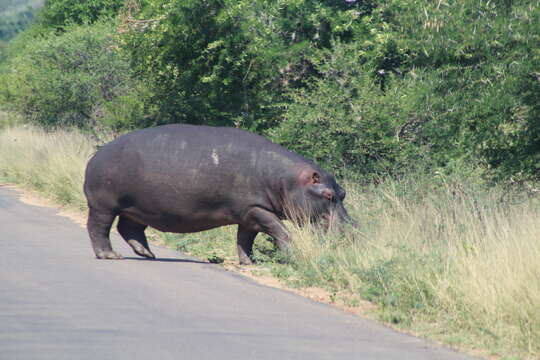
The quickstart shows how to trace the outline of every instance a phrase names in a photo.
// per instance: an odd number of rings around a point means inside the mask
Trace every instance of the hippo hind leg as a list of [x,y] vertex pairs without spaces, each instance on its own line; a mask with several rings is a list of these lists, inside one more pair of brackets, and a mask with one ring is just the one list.
[[149,258],[154,259],[155,255],[150,251],[147,239],[144,232],[147,226],[136,222],[124,216],[120,216],[117,228],[119,233],[124,239],[132,248],[135,253],[140,256]]
[[90,207],[88,217],[87,228],[95,254],[98,259],[122,259],[121,255],[113,251],[109,237],[112,224],[116,214],[105,211],[100,211]]

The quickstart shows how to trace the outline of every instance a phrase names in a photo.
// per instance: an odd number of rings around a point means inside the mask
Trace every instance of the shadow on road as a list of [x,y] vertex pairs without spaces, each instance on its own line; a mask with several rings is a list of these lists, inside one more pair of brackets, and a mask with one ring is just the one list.
[[127,260],[145,261],[160,262],[170,262],[189,263],[210,264],[209,262],[188,259],[170,258],[160,258],[152,259],[137,257],[125,257],[122,259]]

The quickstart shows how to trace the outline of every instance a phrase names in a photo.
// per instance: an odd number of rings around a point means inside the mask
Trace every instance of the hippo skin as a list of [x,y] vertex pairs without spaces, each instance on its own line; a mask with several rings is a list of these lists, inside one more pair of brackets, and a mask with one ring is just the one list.
[[197,232],[227,225],[238,224],[237,245],[240,264],[251,264],[252,246],[258,232],[269,234],[281,250],[288,250],[289,236],[281,220],[288,219],[299,222],[305,219],[316,221],[323,218],[328,226],[335,222],[346,222],[350,220],[342,202],[346,193],[336,182],[333,176],[319,167],[313,162],[272,142],[261,136],[235,128],[199,126],[176,124],[161,126],[130,132],[101,147],[88,162],[85,174],[84,190],[89,208],[87,227],[95,254],[98,259],[119,259],[123,257],[112,249],[109,234],[114,219],[118,216],[118,232],[139,256],[155,258],[149,247],[144,231],[149,226],[164,232],[183,233]]

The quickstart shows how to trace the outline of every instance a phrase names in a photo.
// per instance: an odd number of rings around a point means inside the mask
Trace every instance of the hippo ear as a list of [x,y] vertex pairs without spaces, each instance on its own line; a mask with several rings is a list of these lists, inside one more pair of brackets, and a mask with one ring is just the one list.
[[302,171],[298,177],[298,182],[302,185],[308,185],[319,184],[320,182],[320,175],[317,171],[311,170],[305,170],[307,171]]

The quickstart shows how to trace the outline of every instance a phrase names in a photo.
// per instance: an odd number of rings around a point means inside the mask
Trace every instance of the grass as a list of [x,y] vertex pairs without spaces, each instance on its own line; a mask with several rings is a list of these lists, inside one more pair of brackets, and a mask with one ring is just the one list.
[[511,194],[501,189],[479,189],[457,181],[432,188],[420,182],[404,184],[390,183],[351,194],[349,202],[353,215],[362,225],[358,231],[339,237],[324,237],[308,228],[293,228],[297,254],[293,263],[308,284],[322,284],[327,287],[352,292],[379,305],[378,315],[381,319],[451,344],[484,349],[484,354],[534,359],[540,355],[540,220],[539,203],[522,193]]
[[[300,228],[288,223],[294,241],[293,256],[285,262],[263,234],[256,237],[255,256],[261,267],[296,287],[322,286],[331,293],[333,299],[346,299],[352,306],[360,299],[366,299],[376,304],[375,316],[396,326],[459,348],[490,356],[507,359],[537,359],[540,355],[540,207],[536,193],[495,187],[488,187],[476,180],[474,175],[454,177],[437,174],[398,181],[388,181],[376,186],[362,188],[353,183],[345,184],[348,191],[346,202],[351,214],[361,225],[358,229],[339,234],[322,234],[312,227]],[[0,130],[0,176],[39,191],[58,202],[84,209],[82,186],[84,166],[96,147],[96,141],[76,131],[63,130],[48,132],[32,127],[18,125]],[[177,235],[167,234],[157,235],[170,246],[217,263],[235,260],[235,227],[226,227],[201,233]]]
[[86,203],[82,190],[84,175],[84,168],[91,155],[96,150],[95,143],[86,136],[77,131],[61,130],[50,132],[46,132],[40,129],[28,126],[18,126],[2,129],[0,135],[0,176],[3,180],[23,185],[38,191],[57,202],[64,205],[72,205],[82,210],[86,208]]

